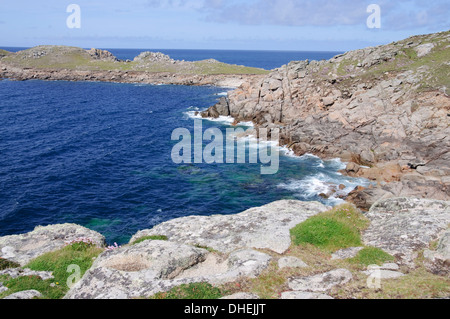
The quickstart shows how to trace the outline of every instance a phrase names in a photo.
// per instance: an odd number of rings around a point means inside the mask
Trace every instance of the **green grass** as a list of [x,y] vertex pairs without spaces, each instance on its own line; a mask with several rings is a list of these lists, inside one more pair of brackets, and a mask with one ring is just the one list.
[[[269,71],[262,69],[250,67],[234,65],[219,62],[213,63],[205,61],[186,62],[181,64],[159,63],[119,62],[93,59],[85,50],[76,47],[54,46],[41,46],[39,47],[22,51],[15,54],[9,54],[2,59],[3,62],[19,67],[25,68],[52,69],[56,70],[60,69],[94,71],[133,71],[153,73],[169,73],[191,75],[245,74],[268,74]],[[45,51],[47,54],[39,57],[29,56],[31,52]],[[0,51],[0,56],[7,55],[5,51]]]
[[3,284],[10,289],[0,295],[0,298],[16,292],[33,289],[42,293],[44,299],[59,299],[63,297],[69,289],[67,285],[67,279],[75,272],[68,272],[69,265],[76,265],[80,267],[80,279],[91,266],[94,260],[104,250],[93,245],[82,243],[76,243],[65,247],[61,250],[45,254],[31,261],[25,268],[29,268],[36,271],[49,271],[53,272],[54,279],[43,280],[36,276],[26,277],[19,277],[15,279],[9,278],[3,278]]
[[194,283],[192,284],[187,284],[176,287],[167,292],[154,295],[151,299],[157,299],[180,300],[186,299],[195,300],[210,300],[219,299],[225,296],[225,292],[218,288],[211,285],[207,283]]
[[132,245],[136,245],[148,240],[158,241],[166,241],[169,239],[165,236],[161,236],[158,235],[154,236],[146,236],[138,239],[132,243]]
[[378,248],[372,247],[366,247],[357,254],[354,258],[348,259],[348,262],[352,263],[366,266],[373,265],[382,265],[387,262],[392,262],[396,259],[391,255]]
[[310,218],[304,222],[291,229],[291,236],[295,245],[310,244],[329,252],[333,252],[338,250],[362,245],[360,232],[368,226],[369,222],[356,208],[351,205],[342,205],[332,210],[320,214]]

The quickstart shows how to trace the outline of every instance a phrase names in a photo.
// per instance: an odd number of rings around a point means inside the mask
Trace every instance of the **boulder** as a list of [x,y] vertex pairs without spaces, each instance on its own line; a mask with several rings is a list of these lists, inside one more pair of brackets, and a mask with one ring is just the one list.
[[2,299],[23,299],[21,300],[29,299],[33,299],[37,298],[42,297],[42,295],[39,291],[35,290],[26,290],[28,291],[23,291],[12,294]]
[[32,260],[46,253],[58,250],[62,248],[69,242],[81,238],[88,238],[99,247],[104,247],[105,243],[105,238],[101,234],[78,225],[72,224],[62,224],[43,227],[37,227],[31,232],[25,234],[0,237],[0,257],[17,263],[23,266]]
[[257,208],[253,208],[239,214],[226,216],[220,215],[207,217],[203,216],[193,216],[172,220],[157,226],[152,229],[141,231],[134,235],[130,242],[146,236],[159,235],[165,235],[170,241],[212,248],[220,252],[229,253],[237,249],[245,248],[268,249],[281,254],[288,250],[291,244],[290,229],[313,216],[330,208],[318,202],[304,202],[292,200],[282,200]]
[[303,268],[308,267],[308,265],[298,258],[290,256],[286,257],[279,258],[278,265],[280,269],[289,268]]
[[107,252],[98,257],[91,268],[79,282],[74,285],[64,299],[127,299],[143,297],[149,297],[160,292],[165,292],[183,284],[206,282],[217,285],[235,281],[241,277],[254,278],[267,268],[271,259],[269,255],[249,249],[239,250],[231,254],[226,258],[220,258],[207,250],[187,245],[164,241],[154,241],[148,240],[136,245],[119,248],[111,252]]
[[364,247],[350,247],[352,248],[343,249],[336,252],[332,254],[332,260],[342,260],[352,258],[356,256]]
[[310,292],[324,292],[328,291],[334,287],[338,285],[342,285],[347,283],[352,280],[353,277],[351,272],[346,269],[337,269],[332,271],[325,273],[307,277],[303,277],[291,279],[288,284],[291,289],[295,291]]
[[425,265],[431,272],[435,274],[444,276],[448,276],[450,272],[450,229],[447,229],[442,235],[439,240],[438,245],[436,250],[425,249],[424,253],[425,261]]
[[390,198],[392,199],[382,200],[373,205],[366,217],[370,219],[371,223],[368,229],[363,232],[362,239],[366,245],[380,248],[397,257],[405,264],[410,264],[418,255],[418,251],[428,247],[431,241],[436,240],[443,231],[447,230],[450,217],[450,202],[425,199],[401,198]]

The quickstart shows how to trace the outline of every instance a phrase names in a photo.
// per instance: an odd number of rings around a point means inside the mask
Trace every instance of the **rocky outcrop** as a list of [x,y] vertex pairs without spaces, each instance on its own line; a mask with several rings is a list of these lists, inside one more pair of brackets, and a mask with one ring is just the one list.
[[131,239],[130,243],[147,236],[166,236],[170,241],[212,248],[223,253],[228,253],[243,247],[261,249],[269,249],[280,254],[285,252],[291,244],[291,239],[289,230],[310,217],[329,209],[324,205],[317,202],[303,202],[291,200],[285,200],[272,203],[262,207],[250,209],[240,214],[228,216],[219,215],[210,217],[193,216],[172,220],[157,226],[153,229],[140,231]]
[[39,291],[35,290],[29,290],[25,291],[21,291],[16,293],[14,293],[2,299],[8,299],[15,300],[19,299],[20,300],[33,299],[37,298],[42,297],[42,295]]
[[440,236],[436,250],[426,249],[423,254],[425,258],[425,265],[432,273],[437,274],[443,276],[448,276],[450,273],[450,229],[449,229]]
[[281,128],[281,144],[289,147],[298,155],[309,153],[325,158],[338,158],[358,165],[357,172],[352,167],[347,171],[356,176],[368,178],[378,183],[377,190],[357,189],[348,199],[366,210],[381,197],[398,197],[405,196],[450,200],[450,100],[448,93],[450,46],[450,31],[408,39],[383,46],[349,52],[335,57],[327,61],[304,61],[292,62],[274,71],[264,78],[247,82],[237,89],[229,93],[227,98],[203,113],[203,117],[215,117],[228,114],[238,121],[253,121],[257,127]]
[[353,277],[352,273],[346,269],[338,269],[325,273],[306,277],[294,278],[289,281],[289,287],[294,291],[307,292],[322,293],[326,292],[330,290],[334,287],[338,285],[342,285],[349,282]]
[[17,263],[23,266],[33,259],[46,253],[58,250],[65,246],[68,242],[82,238],[90,238],[94,244],[100,247],[104,247],[105,241],[104,236],[96,232],[75,224],[63,224],[59,225],[54,225],[43,227],[36,227],[34,231],[25,234],[0,237],[0,257]]
[[78,283],[66,295],[65,299],[127,299],[141,297],[149,297],[160,292],[165,292],[179,285],[198,282],[208,282],[216,285],[234,281],[241,277],[253,278],[259,275],[268,265],[271,257],[263,253],[246,249],[237,251],[231,254],[223,262],[217,262],[214,256],[206,250],[191,246],[162,241],[146,241],[137,245],[125,247],[112,252],[106,252],[97,259],[92,267]]
[[227,64],[214,60],[195,61],[193,62],[173,60],[167,55],[157,52],[143,52],[132,61],[123,61],[118,59],[110,52],[98,49],[85,50],[80,48],[61,46],[40,46],[15,53],[0,50],[0,78],[7,78],[17,80],[25,80],[36,79],[54,81],[90,81],[124,83],[206,86],[210,85],[215,86],[236,88],[245,82],[260,77],[268,71],[261,69]]
[[[279,296],[283,299],[331,299],[328,295],[353,280],[354,276],[350,270],[341,268],[327,271],[342,263],[334,261],[321,271],[314,270],[317,263],[309,259],[308,264],[297,257],[291,256],[290,245],[290,228],[327,209],[323,204],[285,200],[249,210],[234,216],[188,217],[175,220],[136,234],[128,245],[107,249],[96,258],[92,266],[78,282],[70,289],[65,298],[70,299],[122,299],[150,297],[157,293],[166,292],[177,286],[194,283],[209,283],[215,286],[245,281],[265,274],[278,264],[277,271],[298,274],[288,277],[286,291]],[[396,256],[396,262],[368,268],[362,274],[374,279],[392,280],[406,276],[400,270],[399,263],[403,264],[402,268],[415,268],[415,258],[424,250],[425,264],[431,272],[441,275],[448,274],[448,222],[450,218],[450,202],[431,200],[397,198],[378,202],[367,215],[372,225],[362,234],[365,244],[383,249]],[[34,231],[23,235],[0,237],[1,247],[12,247],[15,254],[6,248],[7,255],[23,265],[32,258],[65,246],[66,241],[79,240],[80,236],[87,237],[99,245],[103,245],[103,236],[79,226],[66,224],[38,228]],[[44,280],[53,279],[53,273],[19,268],[0,270],[0,275],[12,278],[37,276]],[[355,247],[336,252],[330,259],[334,260],[352,258],[362,247]],[[168,241],[152,240],[152,235],[166,235]],[[436,249],[432,249],[430,242],[440,239]],[[9,290],[0,283],[0,294]],[[244,294],[241,298],[257,298],[257,296]],[[144,240],[134,245],[136,239]]]
[[106,61],[119,62],[119,59],[118,59],[110,52],[109,51],[92,48],[92,49],[86,51],[94,58],[94,59]]
[[448,229],[450,218],[450,202],[433,200],[406,198],[394,198],[380,201],[374,205],[366,216],[370,219],[371,223],[368,229],[363,232],[363,240],[366,245],[380,248],[400,259],[404,263],[408,265],[412,264],[413,260],[418,257],[418,251],[428,248],[431,241],[438,239],[440,235]]

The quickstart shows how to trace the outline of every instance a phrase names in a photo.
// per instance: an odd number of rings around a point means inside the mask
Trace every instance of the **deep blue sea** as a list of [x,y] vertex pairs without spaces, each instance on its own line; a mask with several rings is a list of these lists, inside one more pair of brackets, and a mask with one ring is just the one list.
[[[260,164],[174,164],[171,158],[172,149],[176,143],[170,139],[175,128],[185,128],[192,132],[194,124],[193,112],[213,105],[228,89],[213,87],[164,86],[83,82],[51,82],[34,80],[22,82],[2,80],[0,87],[0,236],[31,231],[35,226],[62,223],[76,223],[103,233],[109,243],[126,243],[138,230],[150,228],[160,223],[174,218],[191,215],[235,214],[250,208],[282,199],[319,200],[331,205],[340,202],[334,198],[325,200],[318,196],[334,185],[345,184],[348,192],[365,181],[342,176],[337,171],[345,165],[338,160],[323,161],[313,156],[296,157],[282,153],[279,172],[274,175],[261,175]],[[230,126],[229,119],[221,121],[203,121],[204,130],[214,127],[224,130]]]

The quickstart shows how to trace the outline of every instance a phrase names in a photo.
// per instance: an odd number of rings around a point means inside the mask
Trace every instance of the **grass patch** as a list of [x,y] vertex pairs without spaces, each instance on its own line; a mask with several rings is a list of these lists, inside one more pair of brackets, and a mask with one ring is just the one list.
[[197,300],[210,300],[219,299],[225,296],[225,292],[218,288],[213,286],[208,283],[194,283],[190,284],[187,284],[176,287],[167,292],[155,294],[151,299],[155,299],[180,300],[186,299]]
[[310,244],[320,248],[328,252],[333,252],[338,250],[362,245],[360,232],[369,225],[369,221],[352,205],[344,204],[333,209],[310,218],[304,222],[291,229],[291,234],[294,245],[299,245]]
[[[67,272],[69,265],[76,265],[80,267],[80,279],[91,266],[94,260],[104,250],[93,245],[84,243],[74,243],[73,245],[67,246],[58,251],[47,253],[31,261],[25,268],[29,268],[36,271],[49,271],[53,272],[54,279],[44,281],[37,277],[35,278],[21,277],[4,282],[5,286],[10,287],[8,294],[19,291],[33,289],[40,291],[45,299],[58,299],[63,297],[70,288],[66,285],[68,277],[75,273]],[[53,283],[55,287],[49,286]]]
[[367,287],[367,276],[360,273],[354,274],[354,280],[345,286],[334,289],[329,294],[337,299],[426,299],[447,298],[450,294],[450,279],[446,277],[434,275],[426,271],[423,267],[419,267],[403,277],[397,279],[381,281],[381,289],[371,289]]
[[169,239],[165,236],[161,236],[158,235],[154,236],[146,236],[138,239],[132,243],[132,245],[136,245],[142,243],[142,242],[150,240],[155,241],[166,241]]
[[348,262],[352,263],[366,266],[373,265],[382,265],[388,262],[392,262],[396,259],[391,255],[378,248],[370,247],[366,247],[357,254],[354,258],[348,259]]

